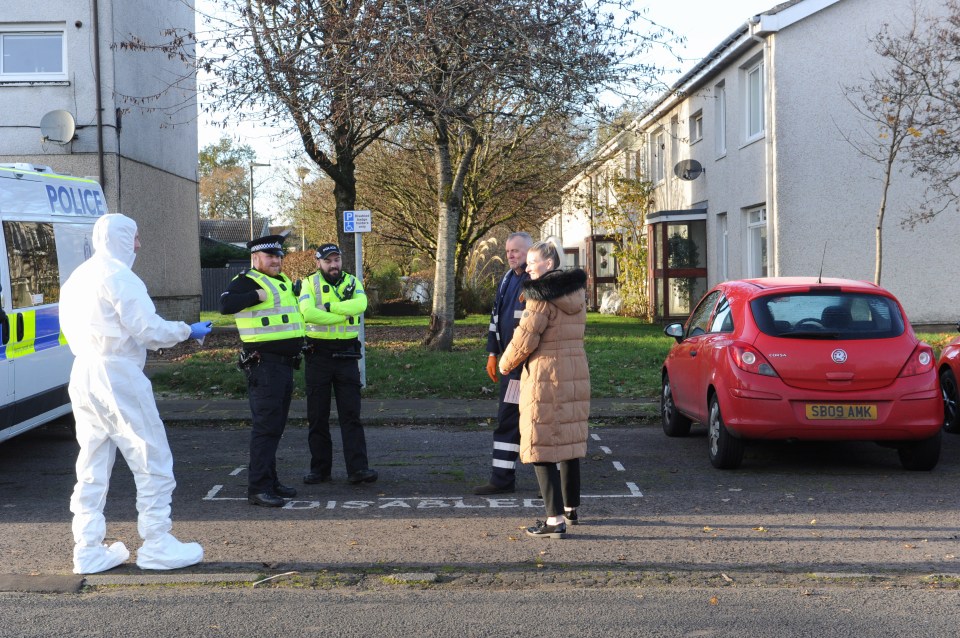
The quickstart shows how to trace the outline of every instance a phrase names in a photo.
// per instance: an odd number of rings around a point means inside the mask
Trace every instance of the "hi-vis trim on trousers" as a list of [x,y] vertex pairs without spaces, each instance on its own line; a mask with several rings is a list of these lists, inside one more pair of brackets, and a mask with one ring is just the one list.
[[306,326],[308,332],[322,332],[355,333],[359,333],[360,329],[360,325],[349,326],[345,325],[335,326],[320,325],[307,323]]

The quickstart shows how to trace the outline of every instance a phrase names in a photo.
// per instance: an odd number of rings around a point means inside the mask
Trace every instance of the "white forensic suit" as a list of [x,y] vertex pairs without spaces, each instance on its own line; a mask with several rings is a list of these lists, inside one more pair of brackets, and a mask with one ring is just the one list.
[[80,574],[101,572],[125,562],[130,556],[122,541],[105,546],[106,524],[103,511],[118,448],[135,476],[137,492],[138,531],[144,542],[137,555],[137,566],[146,569],[174,569],[198,563],[203,559],[203,549],[198,543],[182,543],[171,535],[171,497],[175,486],[172,455],[154,399],[151,383],[143,373],[147,350],[173,346],[191,336],[191,326],[183,322],[165,321],[159,316],[142,280],[131,270],[139,240],[135,221],[118,213],[102,216],[93,227],[93,256],[77,268],[62,287],[60,299],[60,326],[75,357],[69,384],[80,450],[76,465],[77,481],[69,506],[73,514],[74,572]]

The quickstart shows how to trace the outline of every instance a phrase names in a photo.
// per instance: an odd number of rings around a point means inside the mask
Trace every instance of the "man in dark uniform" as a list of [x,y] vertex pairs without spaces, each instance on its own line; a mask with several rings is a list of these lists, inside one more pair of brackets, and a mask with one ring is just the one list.
[[337,245],[328,243],[320,246],[315,254],[318,270],[305,280],[299,299],[300,310],[305,321],[306,345],[306,387],[309,430],[308,442],[311,453],[310,471],[303,478],[305,484],[323,483],[331,480],[332,462],[332,442],[329,429],[331,388],[335,395],[348,481],[353,484],[375,482],[378,477],[377,471],[369,468],[364,430],[360,419],[361,405],[361,382],[358,362],[361,356],[360,320],[367,307],[367,299],[360,280],[342,270],[341,254]]
[[281,272],[283,235],[269,235],[250,241],[247,245],[251,252],[252,268],[237,274],[220,298],[220,313],[234,315],[243,347],[239,364],[247,379],[252,421],[248,478],[248,503],[275,508],[284,505],[284,498],[296,497],[296,489],[280,484],[276,469],[276,452],[287,421],[293,386],[293,370],[299,366],[304,333],[303,320],[298,308],[294,283]]
[[[533,241],[530,235],[524,232],[515,232],[508,236],[505,246],[509,269],[501,281],[495,299],[489,327],[487,348],[488,354],[486,370],[492,381],[497,382],[497,364],[499,356],[507,347],[519,322],[525,306],[520,297],[523,282],[530,278],[526,271],[526,255]],[[511,380],[519,384],[522,366],[518,366],[507,375],[501,375],[499,383],[498,425],[494,433],[492,471],[490,481],[473,489],[474,494],[486,495],[515,492],[516,464],[520,451],[519,403],[504,401]]]

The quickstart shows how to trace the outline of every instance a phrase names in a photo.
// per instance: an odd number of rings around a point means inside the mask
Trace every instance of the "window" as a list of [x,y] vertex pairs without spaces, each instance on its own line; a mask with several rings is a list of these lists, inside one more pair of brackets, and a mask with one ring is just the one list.
[[59,267],[54,235],[53,224],[15,221],[4,221],[3,232],[6,242],[10,278],[12,307],[16,309],[36,306],[58,302],[60,289]]
[[665,154],[666,150],[665,145],[665,132],[661,129],[652,135],[651,152],[651,163],[654,167],[652,178],[653,183],[658,183],[664,180],[665,172]]
[[64,40],[64,33],[60,31],[38,31],[21,30],[17,31],[0,31],[0,81],[26,81],[67,80]]
[[749,277],[766,277],[768,272],[767,253],[767,214],[765,206],[747,211],[748,244],[747,249],[747,272]]
[[725,281],[729,279],[728,268],[728,252],[729,248],[728,241],[728,220],[726,212],[718,215],[717,220],[717,234],[718,276],[720,281]]
[[679,120],[677,116],[675,116],[671,119],[670,130],[671,143],[670,164],[671,169],[679,162]]
[[773,294],[755,299],[750,303],[751,311],[761,331],[772,336],[803,339],[882,339],[900,336],[905,331],[905,323],[895,302],[886,296],[858,293],[814,291],[810,293],[784,294]]
[[764,89],[763,74],[764,66],[762,60],[746,70],[746,136],[748,142],[761,137],[764,132]]
[[718,304],[711,323],[709,332],[713,333],[724,332],[733,332],[734,326],[732,310],[728,300],[723,296]]
[[720,291],[714,291],[700,301],[695,310],[690,316],[686,329],[686,336],[690,337],[706,333],[709,327],[709,320],[720,295]]
[[694,144],[703,138],[703,116],[702,111],[698,111],[692,115],[690,121],[690,133],[689,131],[690,144]]
[[726,154],[726,97],[725,84],[721,83],[716,86],[714,91],[715,103],[715,109],[714,113],[715,123],[714,129],[715,141],[715,150],[718,157],[722,156]]

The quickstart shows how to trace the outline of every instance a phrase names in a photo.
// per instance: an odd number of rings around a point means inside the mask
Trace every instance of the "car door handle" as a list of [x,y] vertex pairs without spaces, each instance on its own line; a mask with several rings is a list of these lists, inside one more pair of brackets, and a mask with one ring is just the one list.
[[697,356],[697,350],[690,350],[690,356],[693,357]]

